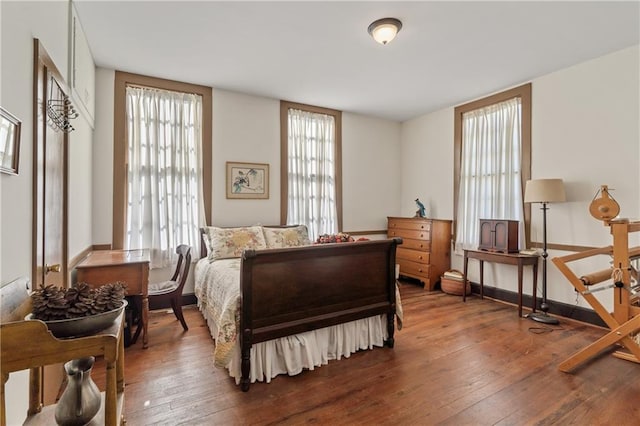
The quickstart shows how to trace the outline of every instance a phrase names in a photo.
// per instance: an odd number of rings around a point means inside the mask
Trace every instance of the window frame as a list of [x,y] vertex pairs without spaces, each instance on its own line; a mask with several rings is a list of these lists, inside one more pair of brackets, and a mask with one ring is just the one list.
[[288,129],[288,109],[297,109],[309,112],[330,115],[334,117],[335,123],[335,137],[336,147],[335,158],[336,168],[335,172],[336,204],[338,231],[343,231],[342,181],[342,111],[304,104],[281,100],[280,105],[281,151],[281,192],[280,221],[281,225],[286,225],[287,221],[288,201],[288,140],[289,136]]
[[[521,111],[522,133],[521,150],[522,154],[521,187],[523,198],[526,183],[531,177],[531,131],[532,109],[531,100],[532,84],[528,83],[523,85],[458,106],[454,108],[454,207],[452,228],[453,232],[453,241],[457,241],[457,221],[461,163],[463,116],[467,112],[493,105],[517,97],[521,97]],[[530,231],[531,226],[531,204],[524,203],[524,211],[525,247],[530,249],[531,245]]]
[[132,85],[196,94],[202,96],[202,112],[203,126],[202,130],[203,180],[203,198],[206,222],[211,224],[212,196],[212,88],[198,85],[119,71],[115,71],[114,95],[113,175],[113,208],[112,249],[120,249],[124,248],[127,197],[126,184],[127,155],[128,147],[126,135],[126,87]]

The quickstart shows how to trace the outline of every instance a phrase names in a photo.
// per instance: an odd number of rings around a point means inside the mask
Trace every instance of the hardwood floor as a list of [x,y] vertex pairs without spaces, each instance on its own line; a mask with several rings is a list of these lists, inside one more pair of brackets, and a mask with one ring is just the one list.
[[[212,366],[213,343],[205,323],[196,307],[186,307],[184,312],[190,330],[185,333],[170,311],[153,311],[150,315],[149,348],[143,351],[141,341],[125,350],[125,414],[128,425],[277,425],[311,424],[334,425],[356,424],[411,425],[640,425],[640,365],[603,354],[570,375],[557,371],[558,363],[606,333],[603,329],[561,319],[561,326],[547,326],[517,317],[517,307],[473,296],[463,303],[461,298],[438,292],[427,292],[411,283],[402,283],[400,288],[404,310],[404,328],[396,333],[395,347],[365,351],[293,377],[279,376],[269,384],[253,383],[248,393],[242,393],[225,371]],[[94,379],[102,390],[104,383],[103,368],[94,368]]]

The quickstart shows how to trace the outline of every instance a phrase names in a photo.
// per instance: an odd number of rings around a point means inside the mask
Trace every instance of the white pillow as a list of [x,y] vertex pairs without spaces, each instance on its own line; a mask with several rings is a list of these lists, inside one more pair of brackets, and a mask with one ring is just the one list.
[[263,227],[267,248],[282,248],[295,247],[307,245],[310,245],[310,241],[308,235],[308,231],[306,225],[297,225],[299,226],[281,227]]
[[226,228],[212,227],[205,227],[205,239],[209,238],[209,249],[208,259],[210,260],[240,257],[244,249],[263,249],[267,248],[261,226],[253,226],[249,227]]

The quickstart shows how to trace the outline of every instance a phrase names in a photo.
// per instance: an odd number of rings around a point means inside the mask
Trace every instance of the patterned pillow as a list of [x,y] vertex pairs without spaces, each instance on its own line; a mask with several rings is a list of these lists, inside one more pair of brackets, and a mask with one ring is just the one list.
[[302,246],[310,244],[307,227],[304,225],[294,226],[281,228],[275,227],[264,227],[263,229],[268,249],[269,248],[285,248]]
[[205,237],[209,239],[210,250],[208,256],[209,261],[220,259],[240,257],[244,249],[263,249],[267,248],[261,226],[252,226],[250,227],[227,228],[211,227],[205,228]]

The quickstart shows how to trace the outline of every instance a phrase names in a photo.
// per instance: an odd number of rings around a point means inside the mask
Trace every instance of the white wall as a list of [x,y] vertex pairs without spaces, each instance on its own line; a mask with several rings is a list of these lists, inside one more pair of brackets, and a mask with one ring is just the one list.
[[[0,286],[22,276],[30,277],[32,257],[32,227],[33,119],[33,39],[38,37],[62,76],[67,76],[68,52],[68,20],[69,6],[67,1],[21,2],[10,2],[2,1],[0,5],[1,32],[0,75],[0,104],[22,121],[18,176],[0,174]],[[72,122],[77,130],[69,137],[69,225],[69,257],[72,258],[91,244],[91,169],[92,132],[83,116]],[[7,424],[20,424],[25,416],[28,404],[28,372],[13,373],[7,385]]]
[[[233,226],[259,223],[266,224],[278,224],[280,219],[280,107],[278,100],[222,90],[213,89],[213,145],[212,224],[218,226]],[[381,230],[386,228],[386,215],[398,215],[400,169],[399,150],[400,126],[397,122],[353,114],[343,113],[343,177],[344,229],[350,231]],[[93,232],[95,244],[108,244],[111,240],[113,117],[113,84],[114,74],[113,70],[97,69],[97,99],[93,178],[93,195],[94,199]],[[270,164],[270,196],[268,200],[226,199],[225,185],[226,177],[225,165],[227,161],[266,163]]]
[[93,131],[88,121],[84,115],[80,115],[77,119],[73,120],[74,131],[69,134],[68,174],[68,222],[69,226],[68,241],[69,260],[92,245],[92,191],[93,135]]
[[413,216],[417,209],[414,199],[419,198],[425,206],[427,217],[441,219],[452,219],[453,213],[453,135],[454,113],[453,108],[446,108],[402,123],[401,134],[401,174],[402,178],[401,187],[401,215],[406,216]]
[[[232,226],[258,224],[278,224],[280,219],[280,108],[278,100],[252,96],[218,89],[213,90],[213,115],[212,204],[212,226]],[[225,165],[226,161],[237,162],[266,163],[270,165],[269,200],[244,199],[226,199],[226,169]]]
[[1,2],[2,35],[1,46],[2,69],[0,83],[2,88],[0,104],[22,121],[19,166],[19,176],[0,174],[0,180],[2,187],[2,224],[1,241],[3,248],[2,266],[0,270],[0,282],[6,283],[20,276],[30,276],[31,262],[31,245],[33,134],[33,38],[39,38],[62,75],[66,75],[67,53],[67,4],[63,2]]
[[[600,185],[606,184],[615,189],[612,193],[621,206],[621,217],[640,217],[640,171],[638,160],[640,156],[640,82],[640,46],[633,46],[532,80],[532,178],[562,178],[565,182],[568,199],[566,203],[551,205],[548,214],[548,243],[569,245],[603,246],[612,244],[608,228],[590,216],[588,207]],[[405,122],[402,126],[402,214],[412,215],[411,197],[416,194],[429,200],[432,210],[444,212],[434,216],[451,219],[453,214],[453,110],[452,106]],[[548,298],[570,304],[575,303],[576,295],[572,287],[549,260],[567,254],[550,249],[548,269]],[[514,268],[501,265],[485,265],[485,284],[517,292],[517,278]],[[580,274],[607,268],[608,259],[603,257],[570,265]],[[532,240],[542,241],[541,222],[543,217],[535,204],[532,208]],[[606,306],[611,304],[611,292],[602,292],[597,295]],[[470,261],[470,278],[477,282],[479,278],[476,264]],[[531,274],[525,270],[524,291],[531,293]],[[451,267],[462,269],[462,257],[454,254]],[[582,299],[578,298],[579,306],[589,306]],[[448,189],[438,191],[440,184]],[[631,239],[637,244],[637,235]]]
[[[280,220],[280,104],[278,100],[214,89],[213,100],[213,224],[223,226],[245,225],[254,223],[277,224]],[[343,112],[343,135],[342,139],[343,165],[343,229],[349,231],[376,230],[386,229],[386,214],[395,214],[398,205],[399,135],[400,123]],[[225,161],[257,162],[270,164],[270,200],[248,200],[226,199],[225,184]]]
[[343,230],[347,232],[385,230],[387,226],[386,216],[395,216],[399,215],[400,197],[400,123],[349,113],[343,113],[342,157],[343,189]]
[[[212,224],[218,226],[233,226],[255,224],[278,224],[280,220],[280,104],[278,100],[217,89],[213,90]],[[386,229],[386,215],[399,215],[400,160],[399,156],[400,126],[397,122],[347,113],[343,113],[343,217],[345,231],[369,231]],[[93,153],[93,244],[107,244],[111,242],[112,219],[113,91],[115,71],[99,68],[96,75],[97,93],[95,138]],[[268,200],[226,199],[226,161],[264,163],[270,164],[270,196]],[[169,271],[152,271],[152,277],[166,275]],[[193,283],[187,282],[185,293],[193,293]]]
[[96,114],[94,134],[94,142],[92,164],[92,198],[91,202],[93,207],[92,226],[93,244],[112,244],[113,191],[113,145],[114,93],[115,71],[97,67],[96,74]]

